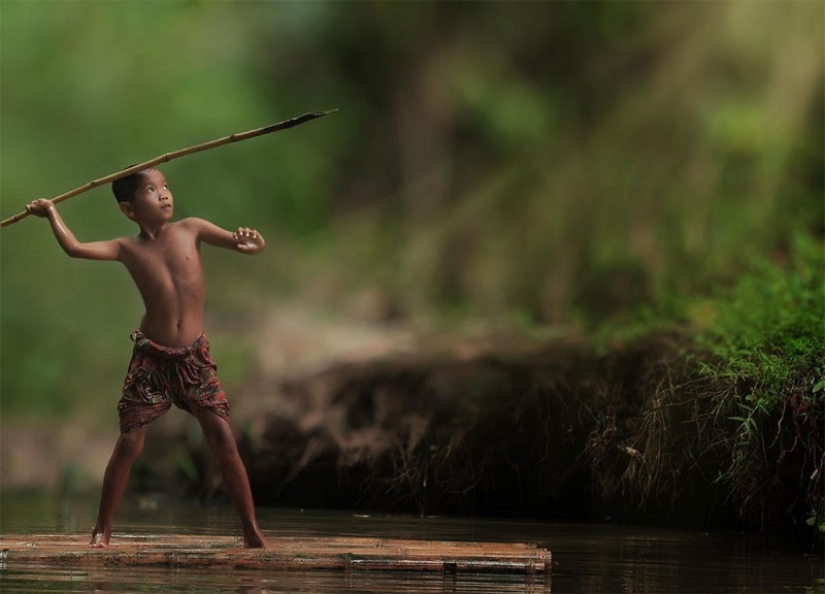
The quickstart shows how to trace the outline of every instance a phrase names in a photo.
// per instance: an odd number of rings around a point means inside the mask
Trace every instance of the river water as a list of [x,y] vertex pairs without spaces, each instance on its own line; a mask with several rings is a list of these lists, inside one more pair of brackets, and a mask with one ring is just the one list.
[[[641,592],[732,593],[825,592],[825,561],[820,557],[740,533],[721,533],[595,524],[573,524],[389,515],[259,508],[259,522],[266,536],[312,535],[365,536],[445,540],[534,542],[553,551],[553,572],[546,578],[511,576],[465,575],[449,576],[375,572],[323,572],[179,569],[70,568],[49,566],[23,566],[0,562],[0,591],[4,594],[74,593],[262,594],[305,593],[319,594],[358,593],[598,593]],[[233,508],[217,505],[200,505],[143,498],[122,505],[112,543],[117,543],[117,534],[165,534],[238,535],[238,524]],[[0,494],[0,530],[3,534],[28,533],[88,533],[95,519],[96,498],[63,499],[48,495]]]

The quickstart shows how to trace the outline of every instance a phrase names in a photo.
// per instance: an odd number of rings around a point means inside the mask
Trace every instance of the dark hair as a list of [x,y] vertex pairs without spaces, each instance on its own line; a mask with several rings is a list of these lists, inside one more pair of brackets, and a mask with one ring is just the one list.
[[[132,202],[135,198],[135,192],[139,186],[142,180],[144,170],[116,180],[112,184],[112,190],[118,202]],[[133,167],[133,165],[126,168]]]

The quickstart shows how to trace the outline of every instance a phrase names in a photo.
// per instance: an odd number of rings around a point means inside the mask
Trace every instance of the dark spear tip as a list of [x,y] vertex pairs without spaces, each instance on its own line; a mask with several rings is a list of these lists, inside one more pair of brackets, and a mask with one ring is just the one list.
[[327,115],[338,111],[338,107],[330,110],[317,112],[312,112],[300,115],[279,123],[268,126],[258,131],[261,133],[265,133],[290,128]]
[[330,110],[318,112],[313,112],[298,116],[287,122],[294,125],[315,119],[339,111],[335,108]]

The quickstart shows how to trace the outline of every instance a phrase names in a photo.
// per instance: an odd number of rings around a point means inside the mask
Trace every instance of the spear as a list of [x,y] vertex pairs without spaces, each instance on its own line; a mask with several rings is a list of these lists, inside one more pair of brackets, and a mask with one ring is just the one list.
[[[311,112],[268,126],[244,132],[238,133],[161,155],[153,159],[92,181],[82,186],[51,199],[52,202],[56,204],[94,188],[111,182],[177,158],[218,147],[227,144],[242,141],[255,137],[290,128],[337,111],[337,108],[322,112]],[[0,227],[5,227],[20,220],[29,215],[26,210],[0,222]]]

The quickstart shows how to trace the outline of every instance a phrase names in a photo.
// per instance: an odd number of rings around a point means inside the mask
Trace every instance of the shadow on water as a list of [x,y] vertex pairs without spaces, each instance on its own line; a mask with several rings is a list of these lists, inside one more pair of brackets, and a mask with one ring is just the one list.
[[[258,518],[266,536],[364,536],[443,540],[534,542],[553,551],[554,565],[550,579],[515,576],[417,574],[378,572],[319,572],[134,568],[75,568],[48,566],[14,566],[0,562],[0,591],[6,593],[79,592],[250,593],[310,592],[320,594],[344,592],[381,593],[516,592],[825,592],[825,570],[822,559],[783,549],[761,539],[734,533],[710,533],[605,525],[483,520],[469,518],[400,516],[260,508]],[[168,533],[232,535],[239,531],[234,511],[227,506],[189,504],[146,497],[129,500],[120,511],[113,544],[119,534],[161,534]],[[96,510],[96,498],[62,499],[47,495],[5,493],[0,500],[0,531],[4,533],[82,533],[91,530]]]

